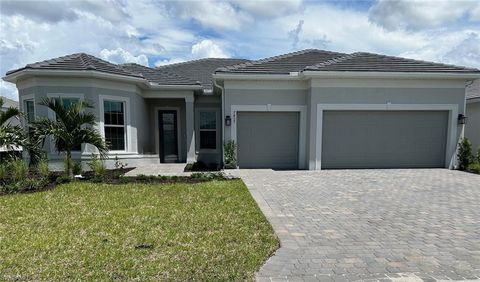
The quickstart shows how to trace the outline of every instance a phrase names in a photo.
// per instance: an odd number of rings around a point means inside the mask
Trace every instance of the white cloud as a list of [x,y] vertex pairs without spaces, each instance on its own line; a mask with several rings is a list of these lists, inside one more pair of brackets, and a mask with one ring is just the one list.
[[230,54],[221,48],[223,47],[209,39],[205,39],[197,43],[192,46],[191,53],[194,58],[204,58],[208,57],[215,58],[226,58],[230,57]]
[[175,13],[185,20],[193,20],[199,23],[206,28],[211,28],[215,30],[240,30],[254,21],[254,18],[248,13],[242,10],[236,8],[230,3],[223,1],[206,0],[204,1],[185,1],[171,2],[169,7],[172,9],[173,13]]
[[258,17],[276,17],[291,13],[296,12],[302,8],[302,0],[233,0],[232,3],[236,5],[240,8]]
[[148,59],[146,55],[145,54],[141,54],[137,56],[132,55],[130,52],[126,51],[121,48],[119,48],[112,50],[104,49],[100,51],[100,57],[105,60],[118,64],[127,63],[136,63],[142,65],[148,66]]
[[401,1],[379,0],[369,9],[369,17],[371,21],[389,30],[404,29],[416,30],[426,28],[438,27],[445,24],[453,23],[469,15],[471,13],[470,17],[475,17],[479,20],[474,9],[480,9],[480,2],[476,0],[450,1],[446,0],[429,1],[415,0]]
[[14,84],[9,83],[2,80],[0,80],[0,96],[3,96],[14,100],[18,100],[18,92]]

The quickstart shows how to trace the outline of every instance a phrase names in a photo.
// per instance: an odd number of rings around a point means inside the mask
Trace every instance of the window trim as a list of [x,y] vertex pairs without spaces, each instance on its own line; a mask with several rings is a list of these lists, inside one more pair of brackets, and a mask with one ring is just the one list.
[[[105,101],[120,102],[124,104],[124,126],[125,150],[109,150],[109,153],[125,153],[132,152],[131,116],[130,105],[130,98],[128,97],[121,96],[103,95],[99,95],[99,129],[102,136],[105,141],[105,118],[104,103]],[[106,125],[113,127],[120,127],[122,126],[116,125]]]
[[[83,101],[85,100],[84,95],[83,93],[47,93],[47,98],[61,98],[78,99],[79,101]],[[53,140],[53,138],[49,137],[49,151],[50,153],[54,153],[56,152]],[[47,116],[50,120],[54,120],[56,119],[56,115],[55,114],[52,110],[48,109],[47,110]],[[83,153],[85,150],[85,144],[81,143],[81,150],[72,150],[72,154],[76,154]]]
[[[219,123],[220,115],[220,109],[216,108],[208,107],[204,108],[197,108],[195,114],[196,118],[195,119],[199,122],[196,122],[196,132],[199,134],[195,134],[196,136],[196,143],[196,149],[197,153],[219,153],[220,149],[219,134],[220,127]],[[202,131],[215,131],[216,148],[214,149],[207,149],[201,148],[200,139],[200,135]],[[213,112],[215,113],[216,123],[216,128],[214,129],[200,129],[200,113],[202,112]]]
[[[21,104],[20,102],[21,112],[25,114],[26,114],[26,106],[25,102],[28,101],[33,101],[34,107],[34,118],[38,117],[37,116],[37,107],[35,98],[35,94],[29,94],[27,95],[22,95],[20,98]],[[26,117],[24,120],[23,118],[23,125],[26,126],[28,125],[28,121]]]

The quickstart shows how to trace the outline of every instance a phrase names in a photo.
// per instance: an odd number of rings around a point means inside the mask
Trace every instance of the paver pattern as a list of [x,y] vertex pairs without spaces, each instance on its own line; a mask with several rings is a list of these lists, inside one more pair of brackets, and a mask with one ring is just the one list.
[[281,247],[257,273],[258,281],[403,281],[473,280],[480,279],[480,176],[446,169],[425,169],[405,170],[351,170],[305,171],[240,170],[232,172],[243,179],[262,210],[272,224],[281,241]]

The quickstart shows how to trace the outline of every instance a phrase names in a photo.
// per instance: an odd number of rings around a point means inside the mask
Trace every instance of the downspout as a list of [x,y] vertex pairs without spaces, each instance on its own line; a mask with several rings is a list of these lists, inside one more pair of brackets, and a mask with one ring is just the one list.
[[224,91],[224,87],[217,83],[217,81],[215,77],[214,77],[213,81],[215,86],[221,89],[221,114],[222,128],[221,133],[222,138],[221,147],[221,154],[222,164],[221,162],[222,167],[223,167],[225,159],[224,158],[224,153],[225,133],[225,116],[224,118],[225,112],[225,106]]

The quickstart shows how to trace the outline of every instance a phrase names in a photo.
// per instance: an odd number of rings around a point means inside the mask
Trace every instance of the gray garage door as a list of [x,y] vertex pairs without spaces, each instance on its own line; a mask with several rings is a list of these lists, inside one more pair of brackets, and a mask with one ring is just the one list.
[[287,169],[294,169],[298,168],[298,150],[299,128],[299,114],[294,112],[242,112],[238,114],[237,128],[238,156],[238,164],[240,168],[264,168]]
[[424,168],[445,167],[446,140],[448,119],[448,112],[442,111],[325,111],[323,119],[322,146],[322,168]]

